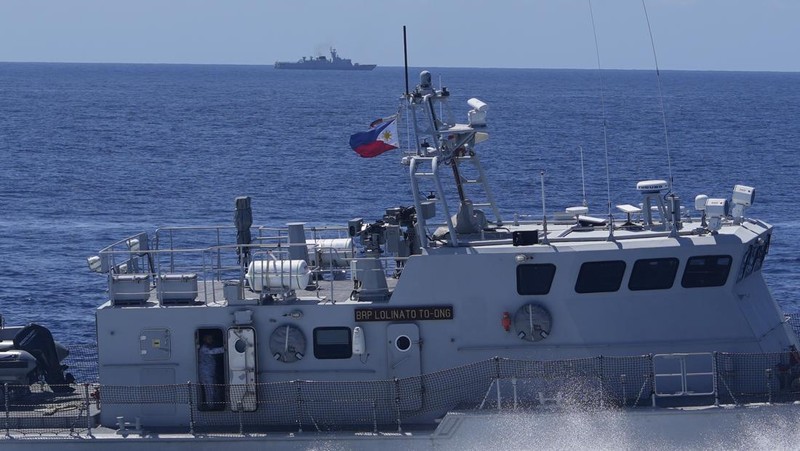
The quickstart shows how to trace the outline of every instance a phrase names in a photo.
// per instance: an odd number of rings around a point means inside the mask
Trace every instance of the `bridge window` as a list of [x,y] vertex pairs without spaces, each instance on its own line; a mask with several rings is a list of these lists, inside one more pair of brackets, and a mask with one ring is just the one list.
[[733,257],[724,255],[722,256],[718,255],[716,256],[701,256],[693,257],[688,260],[687,265],[682,278],[682,285],[684,288],[707,287],[721,286],[726,283]]
[[600,261],[598,262],[587,262],[582,264],[579,273],[575,287],[575,292],[580,293],[614,292],[619,290],[626,266],[625,261]]
[[517,292],[521,295],[543,295],[549,293],[556,269],[555,265],[551,264],[525,264],[517,266]]
[[661,258],[659,259],[642,259],[635,262],[629,281],[628,288],[633,291],[644,290],[650,290],[667,289],[672,288],[679,264],[678,258]]
[[314,349],[314,356],[318,359],[349,359],[352,355],[352,336],[350,327],[321,327],[313,329]]

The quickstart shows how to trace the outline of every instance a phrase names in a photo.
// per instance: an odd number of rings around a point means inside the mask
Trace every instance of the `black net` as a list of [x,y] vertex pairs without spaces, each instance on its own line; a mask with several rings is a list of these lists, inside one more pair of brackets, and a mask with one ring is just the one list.
[[795,351],[785,353],[755,354],[743,354],[721,353],[716,354],[716,382],[720,402],[736,404],[759,402],[786,402],[800,399],[800,355]]
[[[533,361],[497,359],[499,382],[501,384],[500,399],[506,399],[503,388],[511,391],[512,406],[532,406],[549,403],[587,406],[600,403],[602,395],[599,358],[555,361]],[[497,397],[496,386],[494,396]],[[491,393],[486,400],[491,398]]]
[[98,361],[97,348],[96,344],[92,343],[79,346],[70,346],[69,350],[69,354],[63,362],[68,367],[66,371],[72,374],[76,381],[80,383],[96,383],[99,381],[98,370]]
[[788,402],[800,400],[800,353],[786,352],[767,354],[697,354],[714,364],[707,376],[714,391],[710,397],[698,397],[688,392],[659,397],[654,380],[664,374],[654,374],[655,360],[666,356],[602,357],[554,361],[535,361],[495,358],[416,377],[373,381],[295,381],[241,385],[207,385],[195,384],[134,386],[74,384],[69,391],[53,391],[45,384],[10,386],[2,394],[6,431],[11,436],[30,437],[84,435],[99,410],[137,412],[146,428],[149,418],[187,418],[174,427],[180,431],[206,434],[225,433],[250,433],[270,430],[323,431],[339,430],[378,431],[398,430],[405,425],[431,422],[452,410],[534,408],[550,404],[588,409],[622,406],[648,406],[654,397],[659,405],[689,405],[717,400],[725,405],[758,402]]
[[214,396],[207,387],[198,387],[195,393],[198,398],[195,427],[199,431],[208,433],[219,430],[220,425],[227,428],[240,428],[244,431],[273,427],[278,428],[295,427],[299,430],[327,430],[368,425],[374,427],[396,423],[396,393],[398,386],[401,390],[405,383],[385,380],[358,382],[324,382],[302,381],[230,386],[216,386],[220,397],[214,404],[203,403],[203,398]]
[[422,408],[420,413],[433,412],[455,408],[474,408],[479,405],[496,375],[496,366],[494,360],[478,362],[463,366],[424,375],[419,378],[419,389],[422,393]]
[[400,427],[404,424],[430,421],[452,409],[462,409],[532,407],[548,403],[586,407],[610,405],[643,405],[648,403],[652,392],[651,360],[648,356],[635,357],[604,357],[558,361],[528,361],[496,358],[412,378],[374,381],[330,382],[297,381],[237,386],[195,386],[191,392],[195,430],[206,433],[239,429],[245,432],[270,427],[321,431],[353,428],[382,429]]
[[653,391],[653,379],[652,360],[650,356],[633,356],[629,357],[601,357],[601,373],[603,393],[603,399],[610,404],[620,406],[641,406],[650,404],[650,397]]
[[790,325],[796,336],[800,337],[800,313],[792,313],[790,314],[785,314],[788,324]]
[[86,401],[86,390],[81,386],[73,386],[68,390],[61,390],[54,392],[46,384],[38,384],[29,385],[0,385],[0,399],[2,403],[3,416],[0,422],[6,429],[6,433],[12,437],[37,438],[54,435],[59,436],[77,435],[87,431],[87,413],[90,409],[90,405]]
[[103,405],[124,404],[165,404],[174,405],[179,404],[188,405],[190,388],[188,384],[180,385],[152,385],[136,386],[104,385],[98,388],[99,396]]

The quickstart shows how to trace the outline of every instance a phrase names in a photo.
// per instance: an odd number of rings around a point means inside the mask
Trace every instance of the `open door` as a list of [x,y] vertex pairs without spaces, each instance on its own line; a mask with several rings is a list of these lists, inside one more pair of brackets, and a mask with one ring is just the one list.
[[[223,329],[217,328],[200,328],[195,333],[197,352],[198,391],[197,396],[199,410],[224,410],[226,404],[224,387],[226,383],[224,335]],[[163,338],[158,337],[159,347],[163,346]],[[146,337],[145,332],[141,336]]]
[[256,378],[257,372],[255,330],[249,327],[241,328],[228,328],[227,350],[228,364],[228,398],[230,409],[234,411],[256,411],[258,403],[256,385]]

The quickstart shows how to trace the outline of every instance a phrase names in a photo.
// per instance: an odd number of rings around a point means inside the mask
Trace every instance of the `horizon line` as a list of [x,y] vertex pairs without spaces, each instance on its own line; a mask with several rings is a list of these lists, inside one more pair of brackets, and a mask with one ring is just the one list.
[[[93,65],[154,65],[177,66],[230,66],[263,67],[275,70],[272,63],[212,63],[204,62],[200,63],[194,62],[111,62],[105,61],[101,62],[93,61],[0,61],[0,64],[50,64]],[[628,68],[606,67],[601,69],[582,67],[493,67],[471,66],[433,66],[415,65],[408,68],[453,69],[502,70],[556,70],[615,71],[653,71],[655,68]],[[800,73],[798,70],[767,69],[722,69],[674,68],[659,68],[660,71],[686,72],[735,72],[758,73]],[[403,66],[385,65],[377,65],[376,69],[403,69]]]

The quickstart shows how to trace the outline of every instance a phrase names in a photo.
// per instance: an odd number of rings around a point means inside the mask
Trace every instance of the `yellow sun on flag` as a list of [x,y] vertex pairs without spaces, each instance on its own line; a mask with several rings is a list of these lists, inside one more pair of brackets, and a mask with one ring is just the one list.
[[383,141],[386,142],[391,141],[392,135],[391,130],[390,132],[387,128],[382,134]]

